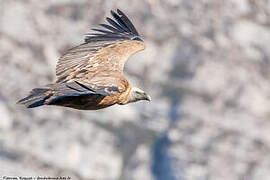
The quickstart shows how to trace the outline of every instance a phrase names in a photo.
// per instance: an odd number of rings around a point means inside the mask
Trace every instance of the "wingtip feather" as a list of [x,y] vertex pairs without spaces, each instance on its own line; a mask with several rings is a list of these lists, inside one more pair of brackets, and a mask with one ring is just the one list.
[[100,32],[99,34],[91,33],[85,37],[85,42],[98,41],[111,41],[123,39],[131,39],[131,40],[139,36],[140,36],[136,29],[132,23],[126,15],[119,9],[117,9],[116,12],[112,10],[110,12],[113,18],[107,17],[105,18],[108,23],[109,24],[100,24],[104,29],[94,29],[92,30]]

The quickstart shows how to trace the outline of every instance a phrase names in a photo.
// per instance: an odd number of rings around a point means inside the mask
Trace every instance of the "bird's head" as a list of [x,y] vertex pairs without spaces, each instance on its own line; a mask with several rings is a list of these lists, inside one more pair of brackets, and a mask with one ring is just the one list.
[[126,101],[122,103],[121,104],[121,105],[130,103],[138,101],[143,100],[151,101],[151,97],[142,90],[136,87],[132,87],[128,97]]

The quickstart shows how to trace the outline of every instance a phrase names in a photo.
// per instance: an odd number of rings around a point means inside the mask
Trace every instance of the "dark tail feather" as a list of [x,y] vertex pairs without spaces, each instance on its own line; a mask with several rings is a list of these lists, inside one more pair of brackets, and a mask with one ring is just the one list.
[[19,104],[23,104],[28,108],[33,108],[44,105],[46,99],[47,99],[53,95],[50,92],[51,89],[39,88],[34,88],[30,93],[30,95],[25,98],[22,99],[17,102]]

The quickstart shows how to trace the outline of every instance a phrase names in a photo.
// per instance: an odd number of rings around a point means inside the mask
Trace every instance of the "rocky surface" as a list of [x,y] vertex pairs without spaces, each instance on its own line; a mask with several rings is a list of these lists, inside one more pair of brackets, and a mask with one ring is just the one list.
[[[270,62],[270,0],[230,0],[224,1],[206,0],[202,1],[186,0],[99,1],[73,0],[50,1],[18,0],[0,0],[0,153],[0,176],[69,176],[75,179],[115,180],[119,179],[132,180],[144,180],[215,179],[234,180],[270,179],[270,95]],[[145,38],[147,49],[133,56],[127,64],[126,73],[133,83],[149,92],[153,99],[152,103],[143,102],[122,106],[116,106],[98,111],[81,111],[57,107],[46,107],[29,109],[16,105],[16,101],[26,95],[30,89],[52,82],[55,78],[54,70],[57,59],[68,49],[83,42],[83,37],[90,29],[103,22],[105,16],[109,16],[109,10],[119,8],[132,19],[138,30]]]

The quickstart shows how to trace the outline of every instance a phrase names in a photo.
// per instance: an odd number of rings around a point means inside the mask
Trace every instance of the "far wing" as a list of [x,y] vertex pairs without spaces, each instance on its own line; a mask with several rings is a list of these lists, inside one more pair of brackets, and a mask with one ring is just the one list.
[[[137,31],[131,22],[124,13],[117,9],[117,13],[110,11],[114,19],[108,18],[106,19],[110,25],[104,24],[100,25],[105,29],[94,29],[92,30],[99,32],[97,33],[88,34],[85,39],[85,43],[73,48],[60,58],[57,64],[56,71],[57,78],[57,82],[71,82],[77,80],[83,81],[87,81],[87,83],[91,83],[92,79],[97,76],[110,76],[110,72],[114,72],[114,74],[123,74],[124,64],[128,57],[137,52],[144,49],[145,45]],[[104,84],[105,87],[108,84]]]
[[116,94],[114,93],[118,93],[121,91],[117,88],[119,87],[111,86],[112,87],[106,86],[96,86],[86,85],[81,83],[77,81],[73,81],[75,82],[67,83],[62,83],[54,84],[51,86],[49,85],[53,92],[53,96],[46,101],[47,104],[52,104],[57,101],[64,98],[68,97],[72,97],[90,95],[95,95],[108,96],[112,96]]
[[77,81],[73,81],[75,82],[65,84],[66,88],[66,92],[64,92],[64,94],[68,94],[70,96],[78,96],[86,94],[95,94],[105,96],[111,96],[115,94],[113,93],[118,93],[121,91],[117,88],[119,87],[111,86],[93,86],[85,85]]

